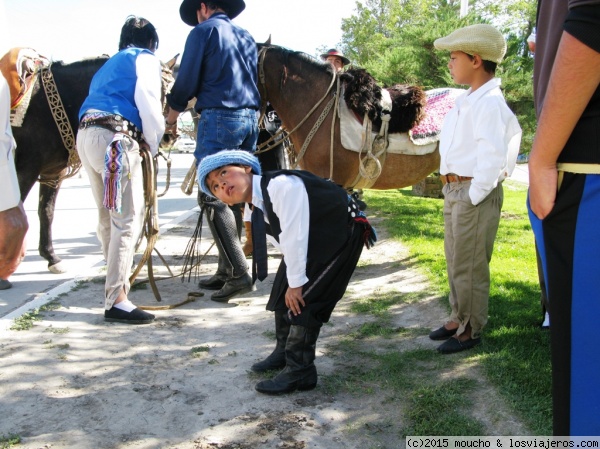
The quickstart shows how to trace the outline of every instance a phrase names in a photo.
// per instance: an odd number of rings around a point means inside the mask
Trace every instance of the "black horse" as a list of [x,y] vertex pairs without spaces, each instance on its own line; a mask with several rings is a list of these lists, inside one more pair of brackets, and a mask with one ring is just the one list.
[[[21,127],[13,127],[12,131],[17,144],[15,162],[22,200],[24,201],[36,181],[40,180],[38,213],[40,224],[39,254],[48,261],[48,270],[58,273],[66,271],[61,267],[61,260],[55,253],[52,241],[52,224],[57,195],[64,175],[69,169],[69,152],[64,143],[62,134],[55,120],[56,108],[52,107],[42,84],[43,75],[39,75],[33,88],[30,103]],[[52,63],[50,67],[60,99],[64,107],[64,112],[74,136],[77,134],[79,110],[88,94],[90,84],[94,75],[108,59],[108,55],[65,64],[60,61]],[[168,64],[163,66],[163,92],[172,80],[171,68],[176,61],[172,60]]]

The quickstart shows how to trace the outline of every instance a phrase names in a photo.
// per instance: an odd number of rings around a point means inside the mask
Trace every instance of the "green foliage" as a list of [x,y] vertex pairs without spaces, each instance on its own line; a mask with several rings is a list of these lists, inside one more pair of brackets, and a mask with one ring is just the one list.
[[536,0],[470,0],[469,13],[463,19],[459,16],[460,0],[366,0],[356,2],[356,14],[342,21],[342,50],[355,64],[368,70],[382,85],[389,86],[400,83],[418,85],[428,89],[454,85],[447,68],[448,54],[434,49],[433,43],[436,39],[447,35],[458,28],[477,23],[491,23],[503,32],[507,41],[507,53],[497,72],[497,76],[502,78],[504,94],[511,109],[515,112],[523,129],[521,152],[526,154],[530,151],[535,125],[532,83],[533,59],[527,48],[526,41],[535,24]]
[[12,330],[20,331],[32,329],[35,321],[41,320],[40,313],[39,309],[36,309],[29,312],[27,312],[16,318],[15,319],[12,326],[9,328]]
[[8,435],[1,435],[0,438],[0,449],[8,449],[13,447],[16,445],[21,443],[21,438],[19,435],[15,434],[10,434]]

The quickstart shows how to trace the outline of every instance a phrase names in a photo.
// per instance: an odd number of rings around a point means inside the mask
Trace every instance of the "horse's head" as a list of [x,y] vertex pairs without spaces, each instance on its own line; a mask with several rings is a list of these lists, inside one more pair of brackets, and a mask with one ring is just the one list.
[[[295,92],[288,92],[288,88],[294,91],[298,88],[304,90],[302,86],[308,85],[314,87],[309,91],[314,94],[323,95],[329,86],[332,79],[335,75],[331,64],[323,62],[303,52],[296,51],[283,47],[271,44],[269,39],[266,43],[257,44],[258,52],[258,66],[259,90],[263,103],[269,102],[273,103],[276,97],[281,96],[284,90],[294,97]],[[324,86],[321,92],[320,86]]]
[[[161,61],[161,101],[163,108],[163,116],[165,117],[168,115],[169,109],[168,105],[166,101],[166,96],[174,83],[175,78],[173,73],[179,54],[178,54],[165,63]],[[164,134],[160,146],[164,148],[171,147],[177,137],[170,134]]]

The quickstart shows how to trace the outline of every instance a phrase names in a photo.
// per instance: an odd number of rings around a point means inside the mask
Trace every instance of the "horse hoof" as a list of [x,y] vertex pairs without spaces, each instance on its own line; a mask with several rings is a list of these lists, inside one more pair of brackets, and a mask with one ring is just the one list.
[[60,262],[58,263],[53,265],[49,265],[48,268],[51,273],[56,274],[62,274],[67,272],[68,270],[64,267],[62,262]]

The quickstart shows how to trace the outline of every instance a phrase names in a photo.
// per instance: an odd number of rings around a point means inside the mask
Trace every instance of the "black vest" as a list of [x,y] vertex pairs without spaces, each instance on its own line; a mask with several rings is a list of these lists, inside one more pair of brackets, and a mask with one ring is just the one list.
[[350,233],[348,214],[348,196],[346,191],[341,187],[328,180],[317,176],[307,171],[297,170],[280,170],[265,172],[262,177],[261,186],[266,214],[269,221],[273,237],[279,242],[279,237],[281,230],[279,219],[274,212],[267,187],[272,178],[282,175],[291,175],[299,177],[304,183],[308,196],[310,219],[309,224],[308,263],[314,262],[325,263],[329,261],[333,255],[337,253],[348,240]]

